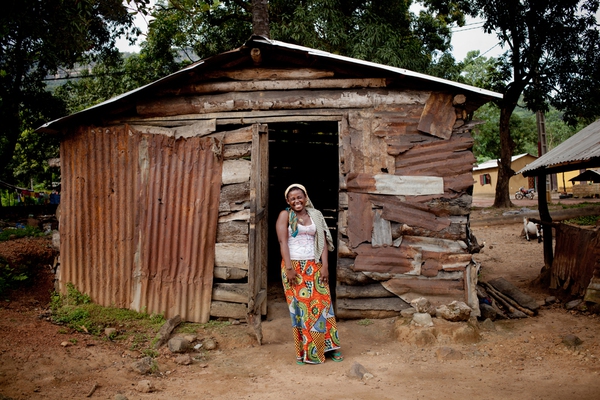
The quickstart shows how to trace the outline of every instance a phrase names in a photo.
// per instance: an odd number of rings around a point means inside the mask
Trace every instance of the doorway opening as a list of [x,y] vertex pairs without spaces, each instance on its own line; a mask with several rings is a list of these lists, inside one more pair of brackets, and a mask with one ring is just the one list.
[[[316,122],[269,123],[269,155],[268,256],[268,284],[270,292],[278,289],[283,294],[280,272],[281,258],[275,227],[276,220],[280,212],[287,207],[284,196],[284,191],[290,184],[297,183],[304,185],[314,206],[323,213],[337,248],[337,232],[339,193],[339,137],[337,120]],[[329,253],[329,269],[332,300],[335,301],[335,293],[337,250]]]

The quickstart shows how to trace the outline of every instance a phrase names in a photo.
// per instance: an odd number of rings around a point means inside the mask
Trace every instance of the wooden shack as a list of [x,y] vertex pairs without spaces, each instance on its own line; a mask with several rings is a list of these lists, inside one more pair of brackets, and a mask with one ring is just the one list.
[[323,211],[338,244],[330,259],[335,305],[339,318],[383,317],[398,314],[413,297],[425,296],[434,302],[465,301],[478,313],[476,292],[477,266],[472,260],[469,215],[471,204],[473,157],[470,115],[483,104],[499,94],[434,77],[255,36],[240,48],[199,62],[165,78],[84,111],[46,124],[38,131],[61,134],[62,199],[60,284],[63,291],[69,281],[97,302],[204,322],[211,317],[253,318],[267,312],[267,284],[280,285],[280,258],[273,220],[285,205],[283,190],[294,181],[305,185],[315,206]]

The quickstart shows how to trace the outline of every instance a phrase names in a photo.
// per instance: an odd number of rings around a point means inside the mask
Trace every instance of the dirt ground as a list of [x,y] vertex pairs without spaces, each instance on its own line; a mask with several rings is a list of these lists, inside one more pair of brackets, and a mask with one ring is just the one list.
[[[0,399],[42,399],[84,398],[96,387],[90,398],[115,399],[120,394],[129,399],[189,399],[212,398],[267,399],[304,399],[312,396],[324,399],[545,399],[600,399],[600,316],[565,310],[561,305],[543,306],[538,316],[519,320],[495,321],[495,330],[480,330],[480,341],[470,344],[443,342],[420,346],[397,340],[394,328],[403,322],[401,318],[364,321],[339,321],[339,329],[345,360],[340,363],[329,361],[321,365],[296,365],[289,321],[279,286],[271,289],[269,314],[263,323],[264,345],[258,346],[245,324],[228,326],[211,332],[199,331],[197,336],[210,335],[217,339],[218,348],[205,354],[205,358],[186,366],[177,364],[165,349],[157,359],[159,370],[154,375],[142,376],[132,371],[129,365],[141,355],[129,350],[126,345],[76,333],[61,334],[61,328],[38,317],[46,305],[35,290],[0,305]],[[519,236],[521,224],[473,227],[476,238],[487,245],[475,257],[482,264],[481,277],[485,280],[503,276],[542,303],[549,293],[531,288],[529,284],[538,274],[543,264],[542,245],[534,241],[528,242]],[[360,380],[349,377],[348,373],[354,363],[360,363],[371,375]],[[576,348],[568,348],[561,341],[568,334],[575,334],[584,342]],[[140,381],[148,379],[156,389],[153,393],[142,393],[136,390]],[[477,208],[472,215],[473,219],[486,218],[492,211]],[[60,343],[71,340],[77,344],[64,348]],[[457,357],[445,357],[451,347]]]

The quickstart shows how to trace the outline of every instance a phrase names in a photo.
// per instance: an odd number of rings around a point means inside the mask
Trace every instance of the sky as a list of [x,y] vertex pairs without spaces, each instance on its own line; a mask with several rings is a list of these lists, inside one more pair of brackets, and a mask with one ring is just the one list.
[[[498,45],[498,40],[495,35],[486,34],[481,27],[483,23],[481,19],[477,19],[467,18],[465,26],[453,29],[452,40],[451,42],[453,49],[452,53],[457,61],[462,61],[470,50],[479,50],[481,55],[488,57],[495,57],[501,54],[504,50]],[[118,48],[123,52],[140,52],[139,44],[144,38],[140,37],[137,44],[133,46],[129,45],[125,39],[118,39],[117,44]],[[144,33],[148,30],[148,21],[142,16],[138,15],[136,18],[136,25],[141,28]],[[150,0],[151,7],[155,2],[155,0]],[[418,12],[418,8],[412,11]]]

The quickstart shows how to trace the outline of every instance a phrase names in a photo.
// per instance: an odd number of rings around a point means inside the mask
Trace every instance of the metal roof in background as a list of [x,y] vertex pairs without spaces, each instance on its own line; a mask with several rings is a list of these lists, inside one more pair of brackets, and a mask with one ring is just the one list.
[[517,174],[521,173],[525,176],[531,176],[569,171],[578,169],[600,167],[600,120],[597,120],[580,131],[547,153],[517,172]]
[[[486,170],[484,169],[498,168],[498,159],[493,159],[480,164],[473,168],[473,171]],[[513,162],[525,156],[529,155],[533,157],[537,157],[532,155],[528,153],[522,153],[524,154],[516,155],[511,157],[511,162]]]

